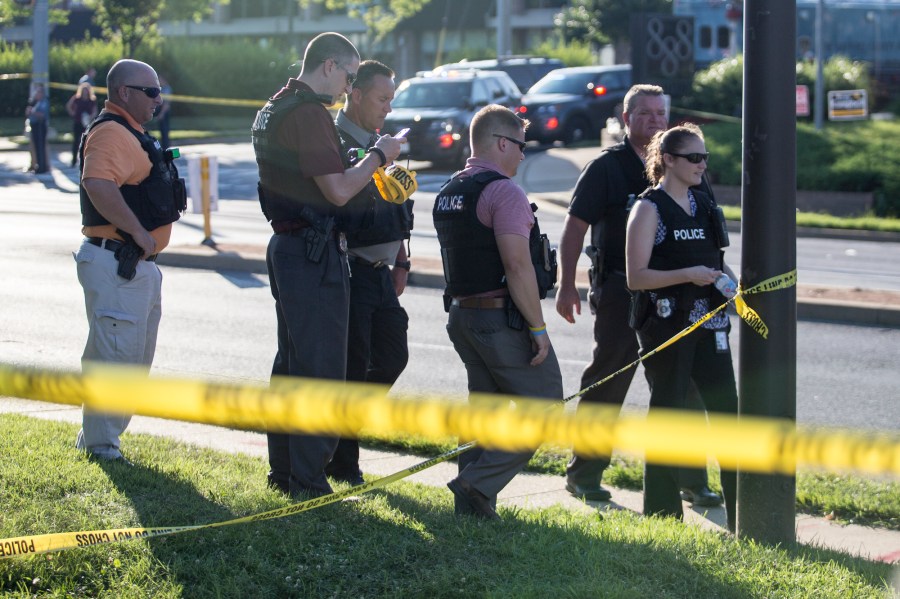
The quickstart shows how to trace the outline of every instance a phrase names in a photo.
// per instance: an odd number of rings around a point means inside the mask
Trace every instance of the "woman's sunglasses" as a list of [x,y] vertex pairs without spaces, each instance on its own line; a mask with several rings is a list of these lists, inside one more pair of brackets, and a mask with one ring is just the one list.
[[683,154],[679,153],[667,152],[669,154],[673,156],[685,158],[689,162],[693,164],[698,164],[704,161],[708,162],[710,155],[709,153],[691,153]]

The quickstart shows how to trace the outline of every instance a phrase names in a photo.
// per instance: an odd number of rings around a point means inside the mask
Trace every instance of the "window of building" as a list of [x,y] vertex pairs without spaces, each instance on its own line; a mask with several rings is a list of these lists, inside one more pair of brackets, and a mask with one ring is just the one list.
[[730,47],[730,29],[726,26],[719,26],[717,29],[717,47],[720,49],[726,49]]
[[712,44],[712,36],[711,27],[707,25],[699,27],[699,46],[704,49],[709,49]]

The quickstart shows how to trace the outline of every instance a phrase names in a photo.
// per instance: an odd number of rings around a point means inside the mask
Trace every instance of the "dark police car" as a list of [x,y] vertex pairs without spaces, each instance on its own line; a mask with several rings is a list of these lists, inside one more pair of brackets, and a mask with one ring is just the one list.
[[404,81],[398,86],[395,97],[391,104],[392,112],[387,116],[382,133],[393,134],[405,128],[411,129],[406,135],[408,147],[404,147],[402,155],[411,159],[425,161],[460,169],[469,155],[468,127],[475,112],[486,105],[496,103],[515,109],[519,106],[521,97],[517,87],[507,74],[503,72],[472,70],[459,70],[433,76],[415,77]]
[[597,139],[608,118],[620,115],[624,97],[631,84],[631,66],[627,65],[562,68],[552,71],[535,84],[523,97],[518,110],[519,115],[530,120],[531,124],[526,133],[526,139],[546,143],[561,141],[567,145],[587,139]]

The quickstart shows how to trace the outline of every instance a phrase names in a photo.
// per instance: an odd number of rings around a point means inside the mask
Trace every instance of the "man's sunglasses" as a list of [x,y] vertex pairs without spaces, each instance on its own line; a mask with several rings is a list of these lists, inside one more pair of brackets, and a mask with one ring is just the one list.
[[357,73],[351,72],[347,69],[347,67],[343,65],[336,61],[335,62],[335,66],[339,68],[345,72],[346,76],[346,83],[349,87],[353,85],[357,78]]
[[162,90],[158,87],[147,87],[131,85],[125,85],[125,87],[141,91],[149,98],[153,99],[159,96]]
[[698,164],[704,161],[708,162],[710,155],[708,152],[704,153],[689,153],[685,154],[670,152],[666,152],[673,156],[685,158],[689,162],[693,164]]
[[514,138],[499,134],[491,134],[495,137],[504,139],[513,143],[519,147],[520,151],[524,153],[524,150],[527,144],[523,141],[518,140]]

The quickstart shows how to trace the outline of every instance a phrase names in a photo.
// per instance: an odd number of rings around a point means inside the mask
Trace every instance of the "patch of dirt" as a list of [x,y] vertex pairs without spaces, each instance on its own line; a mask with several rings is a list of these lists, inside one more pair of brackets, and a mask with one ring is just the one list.
[[798,300],[804,298],[828,301],[848,302],[872,304],[887,306],[900,306],[900,292],[881,290],[872,290],[856,288],[810,286],[798,285],[797,294]]

